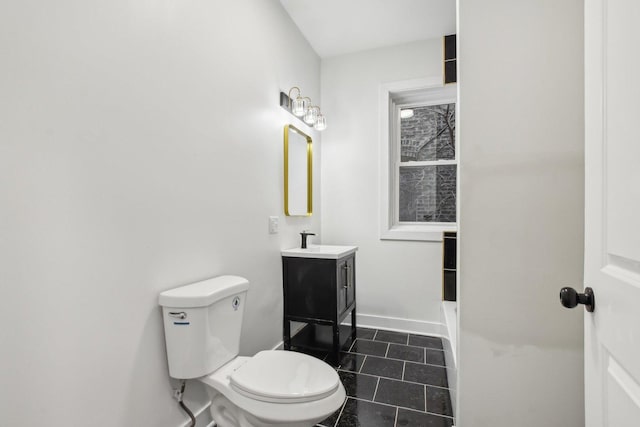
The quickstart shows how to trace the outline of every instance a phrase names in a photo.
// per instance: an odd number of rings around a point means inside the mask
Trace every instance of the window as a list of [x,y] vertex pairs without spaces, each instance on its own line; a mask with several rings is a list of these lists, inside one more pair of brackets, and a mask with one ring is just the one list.
[[412,81],[385,85],[381,91],[381,121],[387,124],[381,127],[381,238],[403,240],[441,240],[443,231],[456,231],[457,148],[456,143],[456,86],[442,86],[441,82]]
[[400,108],[400,143],[397,148],[400,152],[396,159],[398,190],[397,216],[400,223],[425,223],[456,223],[456,181],[457,176],[455,150],[455,102],[446,104],[430,105]]

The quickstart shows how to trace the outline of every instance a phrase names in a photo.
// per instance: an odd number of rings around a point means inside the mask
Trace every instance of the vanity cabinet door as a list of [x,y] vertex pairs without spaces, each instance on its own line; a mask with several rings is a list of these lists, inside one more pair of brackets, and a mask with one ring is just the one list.
[[336,299],[335,288],[336,284],[335,271],[335,260],[303,258],[292,258],[283,258],[285,290],[285,303],[286,315],[303,318],[330,319],[335,318],[336,308]]
[[355,296],[355,280],[354,269],[355,257],[350,256],[339,260],[337,265],[338,285],[338,313],[341,314],[353,303]]
[[337,303],[338,314],[340,314],[346,309],[347,305],[347,294],[348,272],[348,267],[346,259],[342,259],[337,261],[337,287],[338,305]]
[[348,258],[347,257],[346,262],[347,269],[346,274],[347,274],[346,281],[346,307],[350,306],[354,301],[355,297],[355,258],[356,257],[352,256]]

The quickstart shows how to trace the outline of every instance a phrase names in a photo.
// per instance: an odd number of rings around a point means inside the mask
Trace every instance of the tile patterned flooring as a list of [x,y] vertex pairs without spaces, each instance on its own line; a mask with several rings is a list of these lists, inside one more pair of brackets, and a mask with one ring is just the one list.
[[[454,423],[448,386],[441,338],[371,329],[358,328],[356,340],[341,355],[341,362],[337,369],[348,396],[344,404],[338,411],[315,427],[451,427]],[[328,353],[292,348],[292,350],[304,352],[324,360],[328,357]]]

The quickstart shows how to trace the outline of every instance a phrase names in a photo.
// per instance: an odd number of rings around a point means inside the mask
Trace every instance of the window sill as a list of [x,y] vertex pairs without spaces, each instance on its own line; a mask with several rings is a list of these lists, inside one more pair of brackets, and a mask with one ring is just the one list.
[[443,232],[453,232],[457,231],[457,224],[445,225],[437,224],[439,225],[396,225],[386,230],[383,230],[380,235],[380,240],[391,240],[414,241],[422,241],[441,242],[443,237]]

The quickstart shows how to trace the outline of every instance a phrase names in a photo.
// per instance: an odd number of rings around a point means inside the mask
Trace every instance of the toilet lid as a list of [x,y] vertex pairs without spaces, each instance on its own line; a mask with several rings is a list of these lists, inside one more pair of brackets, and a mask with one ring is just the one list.
[[237,392],[253,399],[270,402],[287,403],[295,403],[321,399],[335,392],[338,388],[340,380],[335,370],[327,364],[315,358],[304,354],[287,351],[262,351],[250,359],[230,376],[230,384]]

